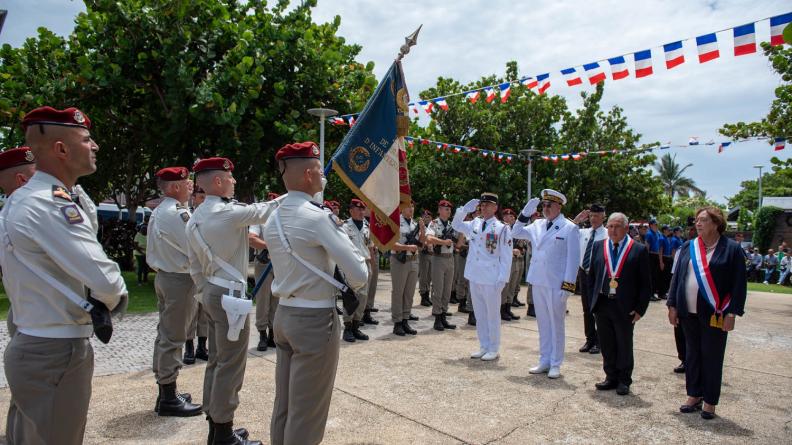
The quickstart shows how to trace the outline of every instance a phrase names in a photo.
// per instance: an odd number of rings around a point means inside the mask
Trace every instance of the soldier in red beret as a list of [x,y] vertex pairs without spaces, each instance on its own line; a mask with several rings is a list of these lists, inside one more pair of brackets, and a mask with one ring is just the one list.
[[239,404],[239,392],[243,384],[249,336],[248,314],[253,304],[246,297],[249,242],[248,226],[265,223],[278,204],[272,201],[247,205],[232,200],[236,182],[233,176],[234,166],[230,159],[219,157],[200,159],[193,167],[196,184],[207,193],[205,201],[193,214],[186,226],[190,272],[209,320],[209,358],[205,373],[203,408],[209,422],[209,443],[256,444],[261,442],[246,440],[246,431],[233,429],[234,413]]
[[[185,350],[193,344],[197,335],[198,341],[195,347],[194,359],[199,359],[204,361],[208,361],[208,352],[207,348],[208,332],[208,318],[201,302],[197,301],[194,312],[192,315],[185,344]],[[204,202],[206,195],[203,189],[193,183],[193,190],[191,198],[191,213]],[[186,364],[190,360],[184,360]]]
[[[90,135],[91,122],[87,115],[75,108],[57,110],[51,107],[40,107],[28,113],[22,122],[27,144],[36,161],[36,171],[26,184],[14,191],[3,208],[4,224],[0,224],[0,238],[9,243],[0,259],[6,286],[18,331],[7,346],[5,357],[5,371],[16,409],[8,415],[6,438],[11,443],[55,443],[71,445],[82,444],[90,400],[94,361],[93,349],[88,339],[94,332],[90,311],[105,316],[111,311],[125,309],[127,290],[118,265],[107,257],[96,237],[91,218],[73,199],[71,193],[79,177],[91,174],[96,170],[96,153],[99,148]],[[109,341],[107,323],[98,324],[97,336],[103,341]]]
[[[425,307],[429,307],[433,305],[429,295],[431,287],[431,257],[433,254],[433,246],[426,242],[425,241],[421,250],[420,249],[419,262],[419,293],[421,300],[420,304]],[[428,209],[424,209],[421,218],[425,227],[428,227],[434,217]]]
[[[197,303],[194,299],[195,287],[189,272],[189,259],[187,255],[187,239],[185,229],[191,215],[187,202],[194,188],[186,167],[165,167],[156,172],[157,184],[163,198],[149,219],[146,253],[146,261],[153,270],[157,271],[154,286],[158,299],[159,319],[155,341],[152,367],[159,391],[154,410],[161,416],[189,417],[201,415],[201,406],[191,403],[191,396],[178,393],[176,383],[182,364],[182,347],[186,342],[187,331]],[[184,357],[186,365],[194,363],[195,357],[192,343],[188,343]]]
[[0,152],[0,188],[7,197],[11,195],[16,189],[26,184],[35,172],[35,158],[29,147],[17,147]]
[[452,205],[448,200],[439,200],[438,205],[438,218],[432,221],[427,228],[426,234],[428,243],[433,247],[431,270],[432,294],[432,314],[435,318],[434,329],[440,331],[447,329],[456,329],[456,325],[448,323],[447,316],[452,315],[447,311],[451,300],[451,292],[453,287],[454,267],[454,246],[457,240],[457,233],[452,227],[450,220]]
[[[372,259],[370,247],[373,246],[370,235],[369,224],[365,218],[366,204],[358,198],[352,198],[348,207],[350,218],[345,221],[342,227],[353,244],[366,261],[367,271],[370,278],[372,271]],[[367,306],[369,282],[358,295],[360,305],[354,314],[344,314],[343,320],[344,322],[343,341],[354,342],[358,340],[368,341],[369,337],[360,330],[360,326],[365,323],[370,324],[379,324],[370,316],[370,310]]]
[[[512,251],[513,255],[509,280],[502,290],[501,301],[501,320],[506,321],[519,320],[521,317],[513,313],[511,308],[520,306],[514,306],[520,288],[520,284],[522,277],[525,272],[525,265],[524,261],[527,248],[527,240],[516,239],[512,241]],[[516,220],[517,214],[513,209],[507,208],[502,211],[503,218],[503,222],[511,229]]]
[[330,201],[330,207],[332,212],[338,217],[340,216],[340,203],[337,201],[334,200]]

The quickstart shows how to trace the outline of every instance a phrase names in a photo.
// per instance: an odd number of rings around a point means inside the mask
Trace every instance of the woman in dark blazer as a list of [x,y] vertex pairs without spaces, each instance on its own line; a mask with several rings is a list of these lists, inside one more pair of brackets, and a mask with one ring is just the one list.
[[[734,329],[736,315],[743,315],[747,288],[744,258],[741,248],[737,243],[722,235],[725,229],[725,218],[722,211],[715,207],[705,207],[697,210],[695,227],[698,236],[684,243],[680,249],[667,300],[669,322],[673,325],[682,327],[686,340],[686,379],[687,401],[679,408],[684,414],[700,410],[702,419],[712,419],[720,394],[724,356],[728,332]],[[699,255],[695,255],[691,247],[692,242]],[[718,309],[713,308],[713,300]]]

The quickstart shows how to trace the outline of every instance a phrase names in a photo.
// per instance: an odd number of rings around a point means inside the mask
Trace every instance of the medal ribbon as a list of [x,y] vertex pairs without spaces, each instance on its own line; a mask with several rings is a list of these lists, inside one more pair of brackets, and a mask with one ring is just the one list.
[[704,295],[717,314],[722,314],[725,309],[729,306],[730,300],[730,294],[721,300],[715,285],[706,255],[706,248],[702,237],[698,237],[690,243],[690,255],[696,279],[699,285],[699,289]]
[[625,237],[626,242],[623,243],[620,249],[621,251],[616,260],[616,264],[614,267],[610,252],[612,249],[612,242],[609,238],[603,241],[603,252],[606,265],[606,269],[609,278],[619,278],[628,254],[631,249],[634,242],[632,238],[628,236]]

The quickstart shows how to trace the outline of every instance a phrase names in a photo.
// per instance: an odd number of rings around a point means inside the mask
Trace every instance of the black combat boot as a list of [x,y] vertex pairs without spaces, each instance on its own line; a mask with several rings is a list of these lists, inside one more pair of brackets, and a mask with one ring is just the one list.
[[406,333],[403,327],[403,323],[401,322],[396,322],[394,323],[393,334],[394,334],[398,336],[404,336],[407,334]]
[[535,309],[533,304],[528,304],[527,315],[527,316],[532,317],[536,317]]
[[371,314],[371,310],[367,309],[365,311],[364,309],[364,314],[362,319],[361,322],[363,324],[378,325],[379,323],[378,321],[372,318]]
[[402,321],[402,325],[404,332],[410,335],[416,335],[417,331],[410,326],[407,319],[406,319]]
[[365,334],[359,329],[360,325],[360,321],[358,320],[353,320],[352,323],[352,333],[355,339],[358,340],[369,340],[369,336]]
[[262,445],[262,442],[248,439],[242,436],[237,432],[242,429],[234,430],[233,427],[233,422],[221,423],[215,423],[210,420],[213,425],[213,430],[212,445]]
[[419,317],[412,314],[409,315],[409,320],[412,321],[418,321],[419,319]]
[[194,344],[192,339],[185,341],[185,349],[183,359],[183,363],[186,365],[191,365],[195,363],[196,359],[194,349]]
[[202,411],[201,405],[195,405],[181,397],[176,391],[176,382],[160,385],[161,395],[158,405],[158,416],[190,417],[200,415]]
[[522,303],[519,299],[517,295],[515,295],[512,305],[514,307],[522,307],[526,305],[525,303]]
[[423,306],[428,307],[432,306],[432,303],[429,297],[429,293],[427,292],[423,292],[421,293],[420,294],[421,300],[420,304]]
[[276,347],[276,346],[274,338],[274,331],[272,325],[267,328],[268,335],[267,336],[267,346],[270,347]]
[[507,310],[507,304],[502,304],[500,307],[500,312],[501,320],[506,321],[510,321],[513,319],[512,318]]
[[445,314],[441,316],[441,322],[444,329],[452,329],[450,330],[456,329],[456,325],[455,325],[448,323],[446,315]]
[[198,346],[195,353],[195,357],[201,360],[208,361],[208,352],[206,347],[207,337],[198,337]]
[[[212,445],[214,442],[215,424],[212,420],[210,416],[207,415],[206,418],[209,426],[208,435],[207,445]],[[238,436],[243,439],[247,439],[249,436],[249,431],[245,428],[238,428],[234,429],[234,433]]]
[[506,311],[508,315],[513,319],[511,320],[519,320],[520,318],[521,317],[513,313],[511,309],[512,305],[508,303],[505,306]]
[[443,325],[442,320],[443,315],[435,315],[435,320],[433,328],[438,331],[444,331],[445,329]]
[[471,311],[468,315],[468,319],[467,324],[471,326],[476,326],[476,319],[475,315],[473,311]]
[[466,308],[467,300],[465,299],[461,299],[459,302],[458,312],[463,313],[470,313],[471,311]]
[[352,322],[344,322],[343,340],[349,342],[354,342],[356,341],[355,336],[352,332]]
[[459,302],[458,298],[457,300],[456,292],[453,290],[452,289],[449,303],[452,304],[458,304]]
[[267,334],[266,330],[261,330],[259,331],[260,337],[257,346],[257,351],[266,351],[267,349]]
[[[154,411],[159,413],[159,408],[162,395],[162,389],[163,385],[158,385],[158,395],[155,402],[155,407]],[[192,402],[192,398],[190,393],[182,393],[178,395],[182,399],[188,402]]]

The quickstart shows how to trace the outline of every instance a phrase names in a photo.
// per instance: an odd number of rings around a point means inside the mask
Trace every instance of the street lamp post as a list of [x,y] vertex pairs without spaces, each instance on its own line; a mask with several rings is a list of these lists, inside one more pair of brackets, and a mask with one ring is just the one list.
[[[313,108],[307,110],[308,113],[319,118],[320,132],[320,163],[323,170],[325,167],[325,147],[324,143],[325,135],[325,123],[327,118],[339,114],[336,110],[325,108]],[[321,193],[321,200],[324,201],[323,190]]]
[[520,150],[519,152],[527,161],[527,195],[526,202],[531,199],[532,189],[532,159],[535,154],[540,153],[540,150],[535,149],[531,148],[532,149]]
[[758,187],[758,205],[757,210],[761,209],[762,205],[762,172],[763,166],[761,165],[757,165],[753,166],[759,170]]

